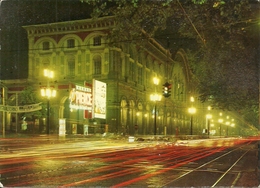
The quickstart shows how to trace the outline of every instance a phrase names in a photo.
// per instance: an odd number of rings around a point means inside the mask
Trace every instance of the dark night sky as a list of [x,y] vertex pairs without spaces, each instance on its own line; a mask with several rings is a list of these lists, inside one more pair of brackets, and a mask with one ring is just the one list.
[[82,3],[78,0],[0,0],[1,4],[0,9],[0,42],[1,46],[0,55],[0,80],[8,79],[27,78],[28,74],[27,72],[28,68],[27,64],[28,62],[28,50],[27,35],[25,31],[22,26],[26,25],[30,25],[48,23],[63,21],[84,19],[89,17],[88,15],[91,11],[91,7],[85,3]]

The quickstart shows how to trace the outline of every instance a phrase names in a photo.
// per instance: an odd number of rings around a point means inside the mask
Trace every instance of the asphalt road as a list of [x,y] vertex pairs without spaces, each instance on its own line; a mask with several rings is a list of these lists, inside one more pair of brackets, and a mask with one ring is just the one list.
[[230,139],[226,138],[220,139],[195,140],[172,142],[144,141],[130,143],[126,140],[91,140],[87,138],[75,139],[58,139],[54,137],[34,137],[32,138],[14,138],[0,139],[1,154],[0,157],[0,170],[1,178],[0,182],[5,186],[10,187],[31,187],[35,186],[40,187],[58,186],[79,187],[174,187],[188,187],[209,186],[213,187],[232,186],[248,186],[246,187],[258,186],[256,171],[256,158],[257,149],[256,145],[257,139]]

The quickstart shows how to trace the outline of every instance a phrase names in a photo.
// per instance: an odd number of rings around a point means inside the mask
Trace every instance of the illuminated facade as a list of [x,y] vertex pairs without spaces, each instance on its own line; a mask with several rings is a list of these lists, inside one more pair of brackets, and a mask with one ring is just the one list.
[[[142,46],[133,42],[123,42],[115,44],[110,44],[106,36],[108,32],[114,25],[113,17],[104,17],[94,21],[90,19],[37,25],[23,26],[28,35],[29,51],[29,69],[27,82],[34,86],[37,91],[46,86],[47,82],[43,74],[43,70],[47,68],[54,71],[55,76],[49,83],[51,87],[55,88],[57,92],[56,97],[50,100],[52,110],[51,119],[51,132],[57,132],[60,117],[66,119],[67,134],[73,133],[73,127],[77,127],[77,133],[83,133],[82,127],[87,123],[90,127],[89,132],[98,133],[103,133],[107,124],[109,132],[132,135],[137,134],[142,135],[153,134],[154,102],[150,100],[150,95],[155,92],[162,94],[163,89],[162,85],[166,82],[172,83],[171,96],[167,98],[163,97],[161,101],[157,103],[157,134],[189,134],[190,116],[187,111],[190,104],[189,98],[195,94],[190,79],[190,69],[183,50],[178,51],[174,57],[156,41],[152,38],[146,39]],[[86,83],[90,88],[94,79],[106,83],[106,97],[105,108],[106,114],[105,118],[91,118],[91,112],[75,108],[71,108],[72,105],[77,106],[77,103],[71,104],[70,98],[74,89],[78,86],[84,86]],[[194,117],[194,134],[200,134],[204,127],[203,120]],[[159,83],[156,87],[153,82],[154,77],[159,78]],[[198,102],[196,102],[198,107],[202,105]]]

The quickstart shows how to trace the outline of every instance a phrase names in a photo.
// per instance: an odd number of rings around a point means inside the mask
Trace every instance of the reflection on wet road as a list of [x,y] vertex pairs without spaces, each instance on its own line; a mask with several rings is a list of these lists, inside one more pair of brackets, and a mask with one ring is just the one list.
[[[225,157],[223,160],[229,160],[230,164],[234,164],[238,159],[233,156],[240,156],[244,153],[243,146],[250,144],[254,140],[242,139],[223,139],[213,140],[213,139],[170,142],[139,142],[129,143],[125,141],[93,141],[85,139],[74,141],[67,140],[63,141],[52,140],[44,141],[35,138],[35,140],[22,139],[22,140],[13,139],[7,140],[1,140],[2,154],[0,157],[1,170],[0,168],[1,182],[8,187],[35,186],[65,186],[72,187],[77,186],[126,187],[139,187],[186,186],[212,186],[221,176],[225,172],[230,168],[229,165],[223,164],[219,160]],[[198,179],[190,179],[191,173],[193,177],[206,177],[201,183]],[[207,173],[211,175],[207,178]],[[230,182],[225,184],[229,186]]]

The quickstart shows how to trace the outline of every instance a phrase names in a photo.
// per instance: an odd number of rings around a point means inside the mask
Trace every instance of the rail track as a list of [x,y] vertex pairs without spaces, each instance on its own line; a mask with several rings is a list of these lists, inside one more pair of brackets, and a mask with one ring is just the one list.
[[213,187],[226,186],[237,186],[238,181],[241,176],[245,158],[249,152],[254,152],[254,141],[243,139],[226,139],[222,140],[204,140],[179,143],[137,143],[133,144],[125,143],[118,143],[108,144],[104,142],[85,142],[61,144],[55,144],[37,148],[33,147],[33,151],[23,148],[22,153],[14,152],[6,154],[6,159],[2,156],[0,160],[1,167],[0,174],[2,174],[1,181],[4,185],[9,187],[30,186],[53,186],[72,187],[76,186],[128,187],[147,187],[151,186],[160,187],[176,187],[209,186]]

